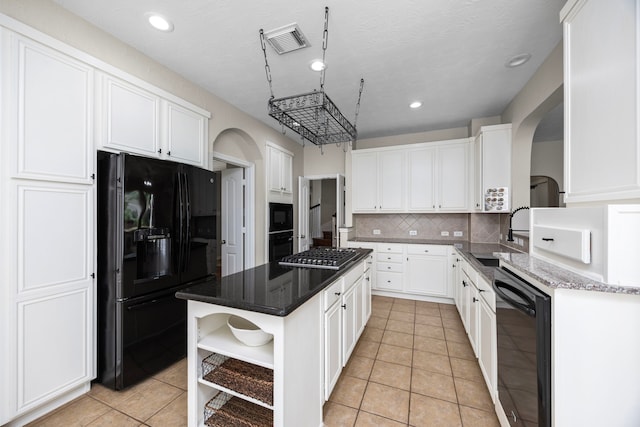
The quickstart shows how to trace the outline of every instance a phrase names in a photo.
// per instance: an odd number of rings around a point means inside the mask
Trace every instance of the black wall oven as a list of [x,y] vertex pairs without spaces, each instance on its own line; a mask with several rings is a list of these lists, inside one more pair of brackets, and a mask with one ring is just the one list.
[[269,233],[287,231],[293,230],[293,204],[273,203],[269,203]]
[[498,383],[498,398],[511,426],[523,426],[536,425],[540,427],[551,427],[551,298],[521,278],[506,270],[495,268],[493,287],[496,293],[496,303]]
[[278,261],[284,257],[293,254],[293,231],[285,231],[281,232],[269,233],[269,240],[268,244],[269,252],[269,262]]

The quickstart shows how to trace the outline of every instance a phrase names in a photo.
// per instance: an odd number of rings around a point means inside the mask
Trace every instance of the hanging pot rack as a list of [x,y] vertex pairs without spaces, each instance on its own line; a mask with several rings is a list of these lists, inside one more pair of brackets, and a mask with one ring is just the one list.
[[[324,91],[325,67],[320,71],[320,90],[315,90],[311,92],[279,98],[275,98],[273,91],[271,73],[267,58],[264,30],[260,29],[260,40],[265,62],[265,71],[271,95],[268,101],[268,114],[279,122],[285,134],[285,127],[292,130],[301,136],[303,144],[305,139],[320,147],[324,145],[333,143],[339,146],[344,143],[346,147],[353,144],[357,138],[357,131],[356,126],[365,79],[361,79],[353,124],[344,116]],[[325,17],[322,48],[323,52],[322,60],[324,64],[328,40],[328,18],[329,8],[325,6]]]

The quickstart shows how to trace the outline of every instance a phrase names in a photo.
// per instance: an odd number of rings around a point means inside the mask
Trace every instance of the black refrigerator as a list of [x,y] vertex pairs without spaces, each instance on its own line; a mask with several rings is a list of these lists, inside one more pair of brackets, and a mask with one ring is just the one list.
[[117,390],[125,388],[163,369],[186,355],[187,328],[186,323],[186,301],[175,298],[175,292],[190,284],[212,278],[215,273],[216,257],[216,180],[213,172],[185,164],[125,154],[115,154],[99,151],[98,156],[98,198],[97,202],[98,240],[97,298],[98,308],[98,381],[109,387]]

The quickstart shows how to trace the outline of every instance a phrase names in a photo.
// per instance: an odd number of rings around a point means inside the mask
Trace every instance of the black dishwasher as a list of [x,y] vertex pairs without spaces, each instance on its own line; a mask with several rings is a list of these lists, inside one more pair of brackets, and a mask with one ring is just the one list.
[[511,426],[537,425],[543,427],[551,427],[551,298],[520,277],[505,269],[495,269],[493,287],[496,293],[496,303],[498,383],[498,398]]

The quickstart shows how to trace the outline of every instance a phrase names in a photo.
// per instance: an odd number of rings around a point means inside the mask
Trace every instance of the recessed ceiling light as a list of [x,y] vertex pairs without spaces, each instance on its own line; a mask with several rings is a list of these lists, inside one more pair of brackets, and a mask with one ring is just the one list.
[[509,68],[512,68],[520,66],[524,64],[531,58],[531,54],[527,53],[516,55],[515,55],[506,62],[505,66]]
[[146,15],[149,23],[156,29],[165,32],[169,32],[173,31],[174,27],[172,23],[168,19],[161,15],[153,13],[150,13]]
[[318,59],[316,59],[311,62],[309,66],[314,71],[318,71],[318,72],[323,70],[326,69],[326,65],[322,60]]
[[422,102],[418,101],[413,101],[409,106],[410,108],[415,109],[416,109],[422,106]]

